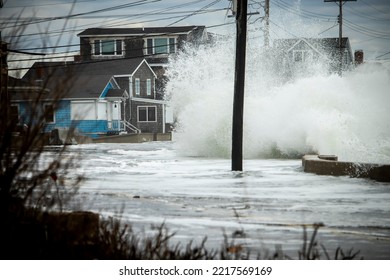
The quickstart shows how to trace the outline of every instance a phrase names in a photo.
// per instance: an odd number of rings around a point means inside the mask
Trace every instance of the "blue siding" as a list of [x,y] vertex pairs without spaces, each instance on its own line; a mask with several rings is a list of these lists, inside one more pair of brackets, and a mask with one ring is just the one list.
[[73,122],[72,120],[72,125],[81,133],[94,138],[98,136],[100,134],[106,134],[108,130],[107,121],[105,120],[74,120]]
[[[55,123],[50,123],[45,125],[42,132],[50,132],[56,128],[74,128],[81,134],[94,138],[98,137],[101,134],[107,134],[108,128],[108,120],[71,120],[71,101],[65,100],[59,101],[59,106],[55,113]],[[36,124],[38,120],[33,120],[30,123],[31,108],[29,102],[19,102],[19,113],[21,118],[21,122],[27,124],[27,125]],[[113,130],[119,130],[120,126],[119,123],[113,122]]]
[[63,100],[64,101],[60,101],[60,103],[59,107],[56,112],[55,116],[56,126],[57,127],[65,128],[70,127],[71,123],[71,103],[72,102]]
[[49,132],[54,129],[57,128],[70,128],[71,126],[71,105],[70,101],[64,100],[63,100],[59,102],[59,105],[55,113],[55,123],[50,123],[45,125],[44,132]]

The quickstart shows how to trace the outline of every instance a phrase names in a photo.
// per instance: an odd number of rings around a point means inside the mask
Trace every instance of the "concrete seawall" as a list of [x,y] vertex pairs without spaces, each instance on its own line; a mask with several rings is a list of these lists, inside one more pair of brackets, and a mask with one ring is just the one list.
[[171,137],[171,133],[141,133],[139,134],[128,134],[109,136],[101,136],[103,137],[93,139],[94,144],[95,143],[138,143],[156,141],[171,141],[172,135]]
[[302,165],[304,169],[304,172],[313,173],[319,175],[344,176],[356,177],[361,178],[366,178],[382,182],[390,182],[390,165],[372,164],[365,163],[361,163],[338,161],[337,156],[311,155],[305,155],[302,159]]

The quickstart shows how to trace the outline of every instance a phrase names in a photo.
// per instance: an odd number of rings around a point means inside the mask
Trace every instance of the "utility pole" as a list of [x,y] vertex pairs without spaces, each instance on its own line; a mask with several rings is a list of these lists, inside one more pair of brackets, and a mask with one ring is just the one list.
[[232,171],[243,171],[243,121],[244,99],[245,73],[246,47],[247,19],[247,10],[248,0],[236,1],[237,12],[236,13],[236,49],[235,72],[234,97],[233,104],[232,142]]
[[343,61],[343,57],[344,47],[342,43],[342,31],[343,19],[343,15],[342,8],[345,3],[345,2],[352,1],[357,1],[355,0],[324,0],[324,2],[338,2],[339,10],[338,22],[339,24],[339,67],[339,74],[341,77],[342,73]]
[[265,16],[264,21],[265,19],[264,39],[264,45],[267,49],[269,46],[269,25],[270,7],[270,0],[265,0],[265,7],[264,5]]
[[7,56],[8,54],[7,43],[2,41],[1,38],[1,32],[0,35],[0,72],[1,70],[0,79],[0,118],[2,122],[6,124],[8,122],[9,108],[8,84],[8,73]]

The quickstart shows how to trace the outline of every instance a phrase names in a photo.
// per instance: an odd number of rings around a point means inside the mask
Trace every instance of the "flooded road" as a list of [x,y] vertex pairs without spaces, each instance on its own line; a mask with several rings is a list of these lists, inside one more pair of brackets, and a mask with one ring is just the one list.
[[[74,207],[107,215],[121,216],[123,220],[132,224],[136,232],[149,232],[151,225],[166,224],[170,232],[176,232],[174,240],[183,244],[190,240],[200,241],[207,235],[207,246],[218,249],[222,246],[224,233],[231,239],[234,232],[239,231],[246,234],[235,239],[235,243],[259,252],[263,255],[273,253],[276,247],[282,248],[283,252],[293,258],[297,258],[302,245],[303,225],[323,223],[318,235],[318,242],[323,244],[330,255],[340,246],[346,251],[352,249],[361,251],[360,255],[366,259],[390,259],[390,184],[361,179],[344,177],[320,176],[303,173],[300,160],[270,160],[258,159],[244,160],[244,172],[230,172],[230,160],[200,157],[186,157],[178,155],[173,142],[155,142],[138,144],[96,144],[72,146],[69,151],[81,155],[81,167],[72,172],[86,176],[80,188]],[[309,238],[313,228],[309,226],[308,230]]]

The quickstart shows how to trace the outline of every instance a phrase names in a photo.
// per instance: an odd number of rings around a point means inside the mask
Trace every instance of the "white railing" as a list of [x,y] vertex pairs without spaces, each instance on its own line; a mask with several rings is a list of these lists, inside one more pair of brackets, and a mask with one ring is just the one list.
[[133,133],[137,133],[137,134],[141,133],[141,130],[136,127],[129,122],[125,120],[114,120],[108,122],[108,128],[113,131],[124,132],[126,132],[127,129],[131,130]]
[[137,134],[141,133],[141,130],[135,126],[133,125],[129,122],[125,120],[123,122],[125,127],[129,129],[135,133],[137,133]]

